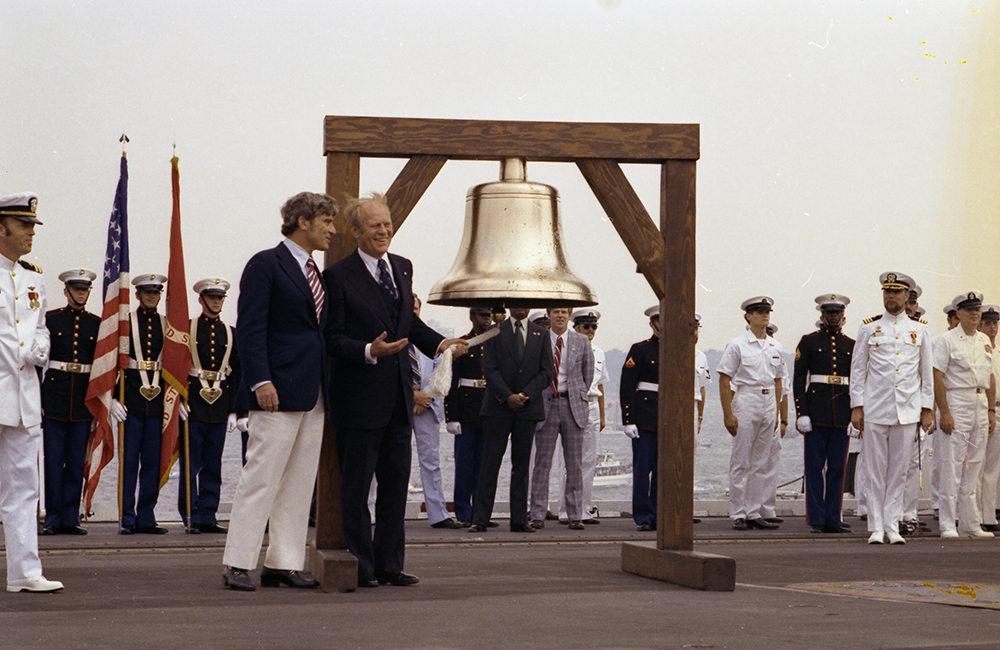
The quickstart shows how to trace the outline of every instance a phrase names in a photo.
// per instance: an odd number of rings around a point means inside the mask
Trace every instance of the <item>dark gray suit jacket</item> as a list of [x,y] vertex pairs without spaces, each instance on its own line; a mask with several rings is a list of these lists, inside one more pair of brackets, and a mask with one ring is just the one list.
[[[536,421],[545,420],[545,414],[542,393],[551,383],[553,368],[551,344],[548,331],[532,323],[528,322],[525,349],[519,360],[512,320],[508,319],[500,325],[500,334],[483,343],[483,370],[486,383],[486,391],[481,412],[482,417],[514,415],[518,419]],[[512,411],[506,404],[508,396],[522,392],[529,398],[525,405],[516,411]]]

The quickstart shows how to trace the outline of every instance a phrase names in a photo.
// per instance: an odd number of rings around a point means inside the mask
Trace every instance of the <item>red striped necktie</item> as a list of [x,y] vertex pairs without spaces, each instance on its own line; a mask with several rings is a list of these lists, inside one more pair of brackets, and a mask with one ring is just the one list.
[[551,389],[554,396],[558,396],[558,382],[559,368],[561,360],[561,354],[563,347],[563,340],[561,336],[557,336],[557,341],[554,356],[553,373]]
[[321,317],[322,310],[325,300],[325,292],[319,277],[318,269],[313,259],[311,257],[307,260],[306,267],[306,274],[315,304],[317,319],[319,321]]

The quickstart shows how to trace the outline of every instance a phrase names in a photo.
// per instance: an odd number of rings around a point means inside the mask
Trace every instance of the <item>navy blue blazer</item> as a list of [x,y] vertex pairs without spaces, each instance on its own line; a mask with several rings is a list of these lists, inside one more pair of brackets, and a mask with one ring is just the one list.
[[[509,318],[499,325],[500,334],[483,343],[483,369],[486,387],[481,413],[483,417],[512,415],[519,420],[540,421],[545,419],[545,410],[541,392],[551,386],[553,371],[553,359],[549,332],[534,323],[528,323],[525,347],[522,356],[518,360],[513,321]],[[519,410],[513,411],[507,406],[506,401],[509,395],[523,392],[529,399]]]
[[382,296],[383,290],[368,271],[358,252],[354,252],[325,270],[323,274],[327,287],[330,312],[327,334],[328,345],[335,370],[330,382],[330,399],[334,420],[338,427],[356,429],[377,429],[388,425],[401,390],[411,424],[413,413],[413,381],[408,351],[405,347],[396,355],[378,358],[375,365],[365,361],[365,347],[383,332],[387,332],[386,343],[406,338],[427,356],[433,358],[444,337],[432,329],[413,313],[412,264],[408,259],[392,254],[389,258],[400,299],[399,313],[395,324]]
[[283,242],[274,248],[258,252],[247,263],[240,281],[236,341],[242,373],[236,404],[237,408],[260,410],[257,400],[249,388],[263,381],[271,381],[277,390],[280,411],[308,411],[315,407],[317,398],[321,392],[326,403],[327,373],[327,350],[324,332],[329,312],[329,299],[325,303],[319,320],[316,315],[315,303],[308,283],[298,263]]

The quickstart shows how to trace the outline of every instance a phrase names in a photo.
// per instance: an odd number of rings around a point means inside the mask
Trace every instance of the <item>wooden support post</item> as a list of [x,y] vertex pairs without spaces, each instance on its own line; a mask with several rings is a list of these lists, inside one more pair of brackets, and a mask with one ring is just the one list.
[[[357,585],[357,559],[347,551],[342,527],[340,501],[340,488],[341,474],[337,455],[335,426],[329,418],[325,422],[317,477],[316,544],[311,549],[311,569],[324,591],[353,591]],[[356,154],[327,154],[326,193],[335,198],[342,209],[345,195],[358,196],[360,178],[360,156]],[[356,243],[352,235],[348,233],[342,216],[337,216],[337,233],[324,257],[324,268],[353,252]]]

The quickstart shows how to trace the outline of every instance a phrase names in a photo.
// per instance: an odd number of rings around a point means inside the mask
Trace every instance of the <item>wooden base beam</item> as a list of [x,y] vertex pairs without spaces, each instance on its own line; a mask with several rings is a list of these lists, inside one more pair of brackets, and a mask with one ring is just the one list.
[[627,542],[622,544],[622,571],[686,587],[709,591],[735,591],[735,560],[729,557],[692,551],[658,550],[654,544]]
[[317,549],[314,544],[310,543],[310,560],[311,571],[316,579],[320,582],[321,588],[324,592],[353,592],[357,587],[358,574],[357,565],[357,559],[348,550],[341,550]]

